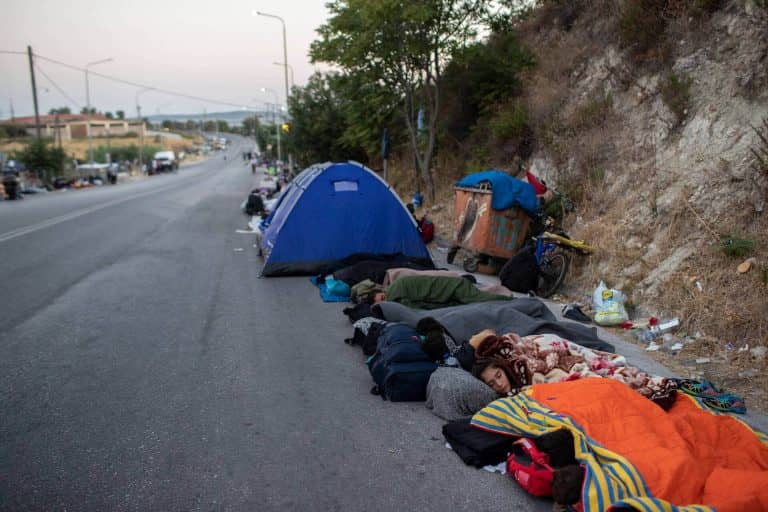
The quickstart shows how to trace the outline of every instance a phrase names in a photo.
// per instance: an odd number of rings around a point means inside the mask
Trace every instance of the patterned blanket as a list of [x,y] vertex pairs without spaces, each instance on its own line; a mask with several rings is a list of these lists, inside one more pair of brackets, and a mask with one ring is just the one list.
[[670,379],[650,375],[633,366],[628,365],[624,356],[595,350],[570,342],[552,334],[531,335],[522,337],[514,333],[510,333],[498,336],[490,332],[477,347],[475,354],[478,359],[490,359],[500,363],[507,370],[513,388],[519,390],[531,385],[575,380],[586,377],[603,377],[622,382],[648,398],[661,404],[672,399],[676,391],[676,383]]

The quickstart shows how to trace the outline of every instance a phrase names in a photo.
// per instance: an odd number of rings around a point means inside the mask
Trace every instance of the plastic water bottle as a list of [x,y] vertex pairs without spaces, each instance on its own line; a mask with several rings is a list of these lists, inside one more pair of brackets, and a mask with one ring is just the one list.
[[665,334],[673,330],[679,326],[679,319],[675,318],[663,323],[651,325],[647,330],[642,331],[638,337],[641,341],[648,342],[655,340],[661,337]]

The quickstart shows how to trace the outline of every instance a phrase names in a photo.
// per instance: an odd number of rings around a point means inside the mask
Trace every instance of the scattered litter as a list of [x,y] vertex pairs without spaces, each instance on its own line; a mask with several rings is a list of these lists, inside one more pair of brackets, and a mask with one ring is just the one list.
[[731,342],[727,342],[724,347],[727,351],[733,351],[734,349],[735,348],[733,343]]
[[239,229],[235,231],[235,232],[239,234],[252,234],[256,232],[253,230],[243,230]]
[[740,353],[745,352],[749,350],[749,344],[745,344],[745,345],[739,348],[738,351]]
[[703,358],[698,358],[694,361],[698,364],[706,364],[711,362],[711,358],[705,357],[701,357]]
[[595,311],[595,323],[605,326],[619,325],[628,320],[629,318],[624,305],[625,297],[620,291],[608,288],[602,280],[594,290],[592,299]]
[[751,349],[750,352],[751,357],[756,358],[754,359],[760,360],[765,359],[768,349],[764,346],[758,346]]
[[646,349],[646,351],[656,351],[660,350],[661,347],[662,346],[654,342],[650,342]]
[[695,285],[699,292],[703,292],[703,286],[700,281],[696,281],[695,284]]
[[234,252],[241,252],[245,250],[242,248],[233,248]]
[[756,258],[752,257],[739,264],[737,268],[738,273],[743,274],[747,272],[753,267],[756,262]]
[[506,474],[506,462],[502,462],[497,465],[487,465],[483,467],[484,470],[491,473],[498,473],[504,475]]
[[747,379],[755,377],[759,375],[760,373],[757,369],[751,368],[753,369],[748,369],[738,373],[739,378],[747,378]]
[[672,346],[670,350],[671,350],[675,352],[679,351],[683,349],[683,344],[684,343],[678,342],[673,345]]

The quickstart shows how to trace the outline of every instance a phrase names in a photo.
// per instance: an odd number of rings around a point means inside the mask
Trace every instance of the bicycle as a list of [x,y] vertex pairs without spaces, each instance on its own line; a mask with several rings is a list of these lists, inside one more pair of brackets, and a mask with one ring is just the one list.
[[[534,255],[538,269],[537,296],[544,298],[548,298],[558,291],[564,281],[571,264],[572,253],[589,254],[593,252],[594,248],[583,241],[570,239],[566,233],[562,231],[555,233],[548,231],[554,224],[553,219],[548,218],[544,221],[542,229],[538,235],[531,238],[531,242],[535,243]],[[504,275],[505,271],[504,266],[499,275]],[[509,260],[505,266],[510,265],[513,260]],[[530,249],[530,246],[521,250]]]

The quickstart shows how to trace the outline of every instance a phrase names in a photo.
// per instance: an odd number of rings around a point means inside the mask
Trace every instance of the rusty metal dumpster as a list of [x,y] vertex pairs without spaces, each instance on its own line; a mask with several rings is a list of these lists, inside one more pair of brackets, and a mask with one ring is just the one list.
[[454,246],[462,248],[470,254],[464,261],[464,269],[470,272],[476,271],[481,263],[492,258],[506,260],[512,257],[524,244],[530,219],[527,213],[520,208],[514,207],[501,211],[493,210],[491,206],[492,192],[491,188],[476,188],[454,187],[455,195]]

